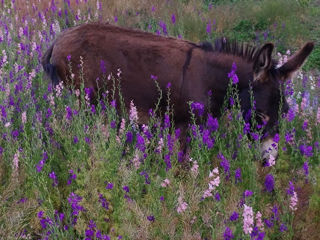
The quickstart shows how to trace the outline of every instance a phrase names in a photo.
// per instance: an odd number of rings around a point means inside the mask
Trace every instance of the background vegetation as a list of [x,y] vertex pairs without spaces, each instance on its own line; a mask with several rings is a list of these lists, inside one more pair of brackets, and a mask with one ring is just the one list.
[[[90,1],[47,1],[1,0],[0,33],[0,239],[318,239],[320,226],[320,179],[319,158],[320,112],[319,104],[320,34],[320,2],[305,0],[217,0],[174,0],[160,1],[144,0]],[[279,158],[269,166],[263,166],[259,151],[259,141],[249,141],[245,133],[246,127],[239,114],[237,104],[219,120],[205,117],[199,126],[193,121],[194,113],[190,112],[191,133],[189,163],[182,165],[178,137],[179,133],[170,120],[169,112],[164,116],[154,115],[147,126],[137,129],[133,105],[126,119],[120,119],[111,103],[106,100],[95,106],[87,103],[84,95],[80,106],[76,96],[60,86],[54,90],[44,78],[39,59],[54,39],[63,29],[85,22],[96,20],[194,41],[212,41],[217,37],[224,36],[258,45],[268,41],[274,42],[278,50],[277,58],[283,61],[305,42],[313,40],[316,46],[303,70],[285,86],[291,110],[280,122],[280,134],[273,140],[279,143]],[[250,135],[259,134],[258,129],[251,129]],[[115,82],[122,77],[114,76]]]

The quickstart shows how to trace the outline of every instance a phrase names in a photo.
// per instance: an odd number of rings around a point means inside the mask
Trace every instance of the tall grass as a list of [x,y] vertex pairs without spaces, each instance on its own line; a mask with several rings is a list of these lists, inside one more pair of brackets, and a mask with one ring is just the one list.
[[[289,43],[295,47],[310,36],[300,29],[295,30],[292,21],[293,13],[300,14],[301,19],[308,19],[308,4],[301,6],[301,1],[293,1],[290,5],[285,1],[232,1],[219,1],[217,5],[208,1],[111,1],[100,5],[82,0],[48,5],[41,1],[27,1],[23,9],[20,1],[1,1],[0,38],[0,239],[241,239],[316,239],[319,234],[320,214],[319,179],[319,142],[320,136],[319,77],[309,72],[301,72],[286,85],[286,94],[291,107],[289,113],[280,120],[280,134],[273,140],[279,143],[279,157],[267,166],[263,165],[258,149],[259,141],[249,140],[246,127],[237,102],[218,119],[203,115],[200,122],[195,120],[199,113],[196,106],[190,103],[190,150],[184,158],[188,162],[182,162],[179,139],[179,130],[174,127],[170,110],[170,98],[166,99],[169,110],[161,117],[155,105],[148,125],[138,128],[139,109],[132,103],[130,111],[120,116],[116,111],[113,101],[108,101],[107,94],[113,94],[112,88],[97,105],[91,105],[89,90],[82,87],[82,91],[71,90],[60,84],[55,90],[44,76],[39,60],[51,42],[62,29],[84,22],[98,20],[193,40],[211,40],[222,34],[245,40],[252,40],[244,34],[249,27],[255,33],[266,31],[276,23],[279,29],[282,21],[286,23],[282,30],[271,30],[266,40],[284,43],[283,48]],[[120,74],[111,77],[117,92],[122,79]],[[230,95],[237,101],[237,91],[230,88]],[[252,135],[258,136],[259,130],[250,129]],[[170,96],[168,87],[166,94],[159,92],[159,96]],[[164,28],[160,21],[165,22],[167,34]],[[291,7],[292,13],[283,9]],[[282,60],[287,56],[279,54]]]

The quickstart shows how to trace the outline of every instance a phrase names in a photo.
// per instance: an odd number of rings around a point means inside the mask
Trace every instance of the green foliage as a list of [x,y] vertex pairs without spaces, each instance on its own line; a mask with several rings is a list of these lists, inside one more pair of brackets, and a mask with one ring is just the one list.
[[309,71],[313,69],[319,69],[320,67],[320,46],[318,45],[316,45],[313,51],[308,58],[306,62],[306,63],[303,68],[305,71]]
[[[12,19],[13,28],[8,28],[13,40],[0,43],[0,55],[5,49],[9,59],[7,64],[0,67],[2,71],[0,79],[0,106],[7,106],[9,98],[16,104],[7,108],[7,118],[3,120],[0,108],[0,145],[1,149],[0,160],[0,239],[15,239],[25,230],[31,239],[45,237],[48,230],[52,231],[48,239],[83,239],[92,219],[96,224],[96,228],[116,239],[120,235],[125,239],[177,239],[222,238],[226,226],[231,228],[235,238],[250,239],[243,232],[242,203],[252,206],[255,214],[260,211],[265,219],[272,217],[270,207],[278,205],[280,216],[273,229],[265,227],[267,239],[290,239],[302,229],[308,232],[311,222],[320,223],[319,174],[319,150],[316,146],[320,133],[315,113],[298,110],[293,121],[279,120],[279,154],[274,167],[263,167],[260,150],[260,141],[249,140],[249,134],[244,133],[244,124],[237,86],[230,84],[219,122],[219,128],[209,135],[215,142],[211,148],[203,142],[207,116],[198,116],[190,109],[190,115],[192,127],[190,144],[183,163],[179,162],[180,143],[176,138],[169,88],[163,93],[155,80],[160,95],[147,129],[153,138],[147,139],[145,130],[130,120],[121,96],[121,79],[112,76],[113,87],[109,92],[113,99],[120,95],[121,117],[110,104],[110,99],[103,98],[92,112],[92,105],[86,101],[82,82],[80,97],[75,96],[75,88],[50,91],[39,64],[39,53],[35,50],[28,56],[17,54],[17,43],[22,42],[29,46],[35,40],[42,53],[47,48],[45,40],[40,41],[36,35],[33,39],[17,36],[19,22]],[[258,36],[258,42],[272,41],[276,43],[278,51],[285,52],[289,47],[297,48],[297,42],[308,40],[310,35],[317,43],[319,30],[317,24],[311,25],[307,12],[315,20],[319,12],[310,1],[260,0],[197,1],[189,0],[180,0],[171,5],[158,5],[163,12],[150,13],[144,9],[140,11],[140,21],[131,21],[137,15],[134,8],[128,9],[128,14],[113,13],[104,17],[111,19],[117,14],[119,19],[117,24],[139,28],[146,31],[155,32],[159,29],[159,20],[166,22],[169,36],[181,36],[189,40],[214,40],[215,36],[226,35],[237,40],[252,42]],[[68,8],[66,2],[63,7],[68,10],[68,23],[65,16],[60,18],[56,12],[45,26],[30,26],[31,30],[48,37],[47,42],[54,40],[49,29],[52,19],[62,28],[73,26],[76,12]],[[289,210],[290,198],[286,191],[289,181],[293,182],[297,191],[306,187],[312,190],[301,205],[308,205],[304,214]],[[307,89],[312,103],[318,97],[318,89],[312,89],[310,82],[304,87],[302,83],[303,77],[294,78],[294,99],[301,108],[302,100],[301,94]],[[320,49],[318,44],[304,67],[307,71],[320,67]],[[86,211],[78,210],[77,223],[73,224],[74,206],[69,200],[72,192],[81,198],[77,204],[83,207]],[[266,192],[264,184],[266,173],[275,176],[275,191]],[[164,127],[163,116],[159,113],[160,103],[167,102],[166,114],[170,119],[170,127]],[[44,218],[50,218],[54,223],[43,229],[40,224],[39,210],[44,212]],[[313,147],[313,155],[307,157],[298,149],[303,143]],[[219,176],[219,184],[212,191],[213,196],[204,198],[204,193]],[[260,135],[262,130],[257,130],[253,110],[250,133]],[[144,138],[145,150],[138,149],[138,134]],[[306,161],[309,165],[310,174],[306,177],[301,169]],[[236,221],[230,221],[230,216],[236,210],[241,217]],[[226,9],[230,10],[220,19],[213,14]],[[222,156],[229,161],[229,171],[222,166]],[[288,231],[279,232],[281,222],[288,226]],[[13,158],[19,157],[18,170],[13,166]],[[244,190],[251,190],[254,195],[244,198]],[[56,211],[65,215],[63,221],[57,220]],[[241,180],[235,181],[237,169],[241,169]],[[49,175],[53,172],[57,175],[57,186]],[[171,24],[171,14],[177,14],[176,24]],[[188,204],[184,211],[178,212],[178,207],[184,203]],[[309,215],[306,222],[297,222],[303,215]],[[72,118],[67,118],[67,106],[72,110]],[[212,24],[211,33],[206,32],[207,23]],[[295,128],[291,142],[286,137]],[[68,184],[71,176],[70,169],[77,176]],[[306,132],[301,128],[307,119],[308,125]],[[128,132],[132,132],[132,142],[127,141]],[[15,63],[25,68],[17,72]],[[12,135],[18,128],[19,136],[15,139]],[[4,22],[11,17],[4,11]],[[166,167],[168,156],[171,162],[171,168]],[[22,122],[22,114],[25,110],[26,122]],[[34,77],[30,77],[33,68],[37,71]],[[108,183],[114,184],[112,189],[106,189]],[[108,202],[108,208],[102,206],[103,200]],[[29,76],[32,81],[31,87],[27,87]],[[167,186],[163,186],[165,179],[171,181]],[[97,12],[98,19],[104,16],[101,12]],[[317,77],[308,72],[305,77]],[[21,79],[23,91],[18,91]],[[113,127],[123,124],[123,130]],[[220,201],[215,199],[217,192],[221,197]],[[220,173],[210,174],[214,168]],[[45,159],[41,170],[38,165]],[[88,14],[89,6],[83,14]],[[231,105],[230,96],[235,101]],[[26,203],[20,200],[27,197]],[[85,65],[80,66],[82,72]]]
[[240,22],[236,25],[234,26],[233,30],[234,38],[239,41],[250,41],[254,39],[255,37],[255,31],[254,26],[251,21],[247,20],[240,20]]

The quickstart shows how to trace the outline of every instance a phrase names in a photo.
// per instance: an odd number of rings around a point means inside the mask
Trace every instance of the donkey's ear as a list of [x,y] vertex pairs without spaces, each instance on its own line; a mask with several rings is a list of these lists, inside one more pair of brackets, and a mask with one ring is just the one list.
[[271,43],[267,43],[258,50],[258,52],[255,58],[255,62],[253,68],[254,66],[254,72],[256,73],[260,73],[258,72],[269,70],[272,64],[272,52],[274,48],[274,45]]
[[303,64],[306,59],[312,51],[314,47],[314,43],[313,42],[309,42],[305,44],[301,50],[300,50],[294,55],[284,64],[279,68],[280,75],[282,80],[284,81],[291,77],[293,73],[299,69]]

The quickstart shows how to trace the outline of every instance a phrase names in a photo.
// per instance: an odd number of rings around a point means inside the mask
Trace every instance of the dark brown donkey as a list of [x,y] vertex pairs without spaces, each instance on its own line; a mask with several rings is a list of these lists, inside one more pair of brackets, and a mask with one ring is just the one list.
[[[206,107],[208,90],[213,90],[213,95],[211,104],[211,112],[219,118],[229,79],[228,74],[231,70],[233,62],[237,65],[236,73],[239,80],[238,86],[240,93],[241,106],[244,114],[251,108],[250,103],[249,82],[252,83],[258,119],[261,123],[262,117],[266,120],[265,133],[272,137],[276,131],[280,98],[283,94],[281,84],[291,77],[292,73],[299,69],[314,47],[313,43],[309,42],[283,65],[277,69],[272,56],[274,44],[268,43],[259,48],[227,41],[223,39],[217,40],[214,47],[209,43],[196,44],[188,41],[167,37],[159,36],[146,32],[124,28],[107,24],[94,23],[77,26],[69,29],[60,34],[42,58],[43,67],[52,80],[53,84],[58,84],[60,80],[67,84],[70,77],[67,56],[71,56],[72,67],[75,87],[80,88],[80,55],[83,59],[84,65],[83,71],[85,87],[93,88],[96,93],[98,88],[109,88],[113,84],[107,80],[101,81],[103,70],[100,62],[104,62],[107,75],[111,73],[116,74],[119,68],[122,73],[121,79],[122,93],[126,106],[129,107],[131,99],[137,107],[140,119],[144,122],[149,109],[153,108],[159,96],[154,80],[151,79],[151,75],[156,76],[161,89],[165,92],[167,84],[171,82],[171,99],[172,100],[176,126],[187,126],[189,115],[188,100],[203,103]],[[286,112],[289,108],[284,97],[282,101],[282,111]]]

